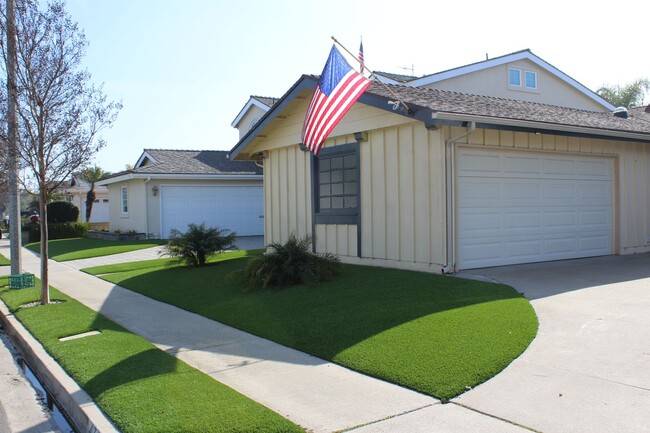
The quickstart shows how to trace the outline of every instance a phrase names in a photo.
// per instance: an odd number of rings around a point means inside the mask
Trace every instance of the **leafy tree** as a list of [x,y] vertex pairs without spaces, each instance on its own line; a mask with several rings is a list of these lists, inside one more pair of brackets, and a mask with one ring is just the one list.
[[163,248],[161,255],[175,257],[181,262],[185,262],[188,266],[195,267],[201,267],[206,265],[208,258],[217,255],[226,250],[235,248],[236,232],[226,233],[230,230],[221,229],[214,227],[206,227],[203,223],[199,225],[195,224],[189,224],[187,233],[183,233],[176,229],[171,230],[169,241]]
[[597,90],[597,94],[611,103],[615,106],[628,108],[643,105],[645,94],[650,88],[650,81],[646,78],[639,78],[633,82],[622,87],[618,85],[605,85]]
[[110,175],[111,173],[104,171],[98,164],[93,166],[85,167],[80,172],[80,177],[87,182],[91,184],[91,189],[87,192],[86,201],[86,212],[85,214],[86,222],[90,222],[93,204],[96,198],[94,190],[96,182]]
[[47,204],[47,223],[57,223],[76,222],[79,217],[79,209],[71,203],[64,201],[55,201]]
[[[87,43],[84,34],[66,13],[63,2],[56,0],[49,4],[44,12],[39,9],[39,3],[34,0],[16,0],[16,40],[18,100],[16,109],[18,116],[17,134],[21,158],[28,174],[24,187],[29,190],[39,191],[39,211],[42,221],[47,221],[46,205],[52,192],[79,167],[88,163],[96,152],[105,145],[99,135],[100,131],[112,125],[122,104],[107,101],[102,89],[92,84],[89,72],[81,68],[81,62],[85,54]],[[41,304],[49,304],[48,271],[47,223],[41,229]],[[2,23],[0,46],[6,64],[7,60],[6,23]],[[7,109],[6,102],[0,108],[4,113]]]

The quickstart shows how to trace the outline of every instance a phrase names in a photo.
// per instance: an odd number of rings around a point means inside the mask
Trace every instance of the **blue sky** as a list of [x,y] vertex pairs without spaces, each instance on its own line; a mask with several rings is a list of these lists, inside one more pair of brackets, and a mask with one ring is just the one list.
[[[188,0],[180,2],[145,0],[68,0],[67,11],[85,32],[90,44],[84,63],[96,83],[104,83],[104,90],[110,99],[123,101],[124,106],[113,128],[103,133],[108,145],[98,154],[95,162],[106,170],[114,172],[135,163],[144,148],[229,150],[237,141],[237,132],[230,125],[251,94],[280,97],[303,73],[319,74],[330,50],[332,34],[353,52],[358,51],[359,37],[363,36],[366,65],[376,70],[405,73],[404,67],[414,66],[416,75],[423,75],[482,60],[527,48],[594,91],[603,84],[625,84],[637,78],[650,76],[650,67],[644,23],[650,15],[650,3],[638,0],[626,1],[624,10],[615,10],[616,3],[600,1],[585,3],[553,0],[541,2],[509,1],[433,1],[385,2],[282,0],[273,1],[251,0],[226,1]],[[625,29],[610,28],[607,23],[627,25]],[[635,26],[633,16],[644,17]]]

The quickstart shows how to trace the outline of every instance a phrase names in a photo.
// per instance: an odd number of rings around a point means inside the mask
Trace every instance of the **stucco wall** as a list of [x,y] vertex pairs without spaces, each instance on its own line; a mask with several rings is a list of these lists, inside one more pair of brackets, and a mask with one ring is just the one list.
[[[547,72],[528,60],[524,59],[507,64],[500,65],[458,77],[452,78],[424,86],[425,87],[471,94],[487,95],[496,97],[529,101],[595,111],[605,111],[602,106],[555,76]],[[525,88],[517,89],[508,86],[508,70],[510,66],[524,70],[529,70],[537,73],[537,90],[530,90]]]
[[[110,220],[109,225],[111,231],[119,230],[124,232],[134,230],[138,232],[146,233],[146,206],[145,187],[144,180],[140,179],[130,179],[132,180],[107,185],[109,192],[109,202],[110,208],[109,212]],[[121,208],[122,203],[121,196],[121,189],[124,185],[128,187],[128,214],[121,214]]]

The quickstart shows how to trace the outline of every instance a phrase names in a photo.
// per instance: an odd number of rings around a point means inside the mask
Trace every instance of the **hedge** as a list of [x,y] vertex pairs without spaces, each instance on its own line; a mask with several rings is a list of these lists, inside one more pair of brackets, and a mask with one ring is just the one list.
[[[82,222],[73,222],[71,223],[54,223],[48,224],[48,238],[49,240],[85,237],[89,229],[89,224]],[[24,227],[29,233],[28,242],[36,242],[40,240],[40,224],[28,224]]]

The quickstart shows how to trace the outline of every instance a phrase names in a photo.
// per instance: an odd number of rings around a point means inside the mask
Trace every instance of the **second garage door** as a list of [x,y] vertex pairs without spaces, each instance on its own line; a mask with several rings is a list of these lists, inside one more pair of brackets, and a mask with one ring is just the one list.
[[458,267],[464,269],[612,254],[613,200],[613,162],[611,158],[517,152],[459,149],[457,168],[457,209]]
[[175,228],[183,232],[187,230],[188,224],[193,223],[197,224],[204,223],[210,227],[233,230],[240,236],[263,235],[264,228],[263,211],[263,191],[261,186],[161,186],[161,229],[163,238],[168,238],[171,230]]

